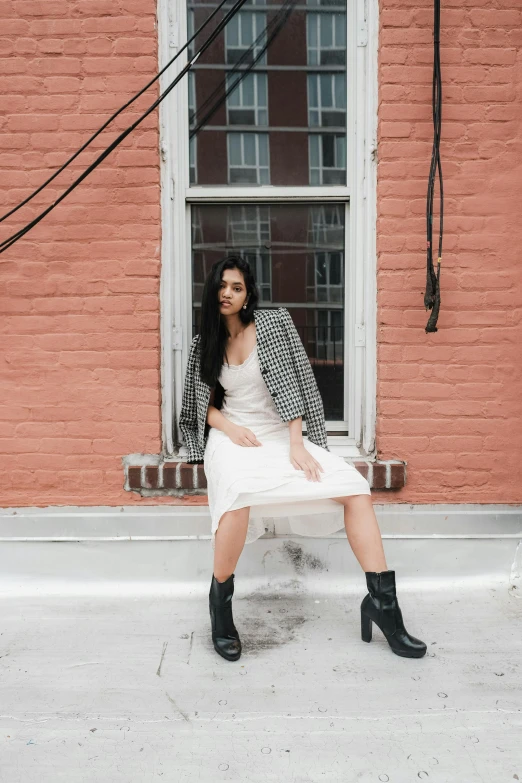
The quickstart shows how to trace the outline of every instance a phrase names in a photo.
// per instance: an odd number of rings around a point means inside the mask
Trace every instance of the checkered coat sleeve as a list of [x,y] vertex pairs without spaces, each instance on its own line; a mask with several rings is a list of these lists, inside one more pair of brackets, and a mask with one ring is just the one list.
[[188,462],[200,462],[203,458],[203,454],[199,440],[198,429],[198,401],[197,394],[199,375],[199,342],[200,336],[198,333],[192,340],[187,365],[184,383],[181,409],[179,419],[179,427],[188,451]]
[[287,308],[281,307],[279,311],[285,334],[288,341],[293,362],[298,381],[305,410],[304,416],[307,429],[307,437],[317,444],[328,450],[324,408],[319,389],[308,357],[290,313]]

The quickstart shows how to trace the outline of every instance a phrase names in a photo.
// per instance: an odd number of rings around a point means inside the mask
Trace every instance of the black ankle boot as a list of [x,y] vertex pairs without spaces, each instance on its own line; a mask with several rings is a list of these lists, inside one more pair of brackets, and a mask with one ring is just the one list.
[[425,643],[409,634],[404,627],[402,615],[396,596],[395,571],[389,570],[381,572],[365,572],[367,587],[369,592],[361,602],[361,635],[363,641],[370,642],[372,638],[372,621],[376,623],[385,636],[393,652],[399,656],[411,658],[420,658],[426,653],[427,647]]
[[212,629],[212,638],[215,650],[224,658],[231,661],[237,660],[241,654],[241,644],[238,632],[234,624],[232,612],[232,598],[234,590],[234,573],[223,583],[218,582],[213,573],[209,596],[209,606]]

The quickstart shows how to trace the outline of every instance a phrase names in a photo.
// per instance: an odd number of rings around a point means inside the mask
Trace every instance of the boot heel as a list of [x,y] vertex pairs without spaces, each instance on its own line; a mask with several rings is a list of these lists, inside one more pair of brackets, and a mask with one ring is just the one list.
[[372,641],[372,621],[370,617],[362,612],[361,613],[361,637],[363,641],[368,642]]

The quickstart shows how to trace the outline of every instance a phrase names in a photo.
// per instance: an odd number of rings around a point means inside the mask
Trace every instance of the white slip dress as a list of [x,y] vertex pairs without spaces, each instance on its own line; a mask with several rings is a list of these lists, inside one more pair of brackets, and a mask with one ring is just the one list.
[[290,460],[290,439],[289,424],[281,419],[260,370],[256,345],[246,360],[240,365],[223,364],[219,380],[226,393],[220,412],[232,422],[250,428],[262,446],[239,446],[220,430],[210,427],[204,455],[204,469],[207,481],[209,507],[212,526],[212,548],[215,548],[215,534],[224,512],[250,506],[246,543],[251,543],[265,533],[265,521],[286,516],[292,532],[306,536],[325,536],[344,528],[344,506],[331,498],[359,494],[372,495],[369,483],[355,467],[341,457],[302,437],[305,447],[324,469],[320,474],[320,481],[308,480],[304,471],[294,468]]

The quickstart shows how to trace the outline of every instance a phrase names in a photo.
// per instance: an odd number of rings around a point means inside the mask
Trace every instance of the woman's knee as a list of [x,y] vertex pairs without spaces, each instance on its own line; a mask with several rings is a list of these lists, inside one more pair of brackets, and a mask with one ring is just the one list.
[[345,506],[358,505],[372,503],[371,495],[360,493],[362,494],[353,495],[331,498],[333,500],[340,503]]

